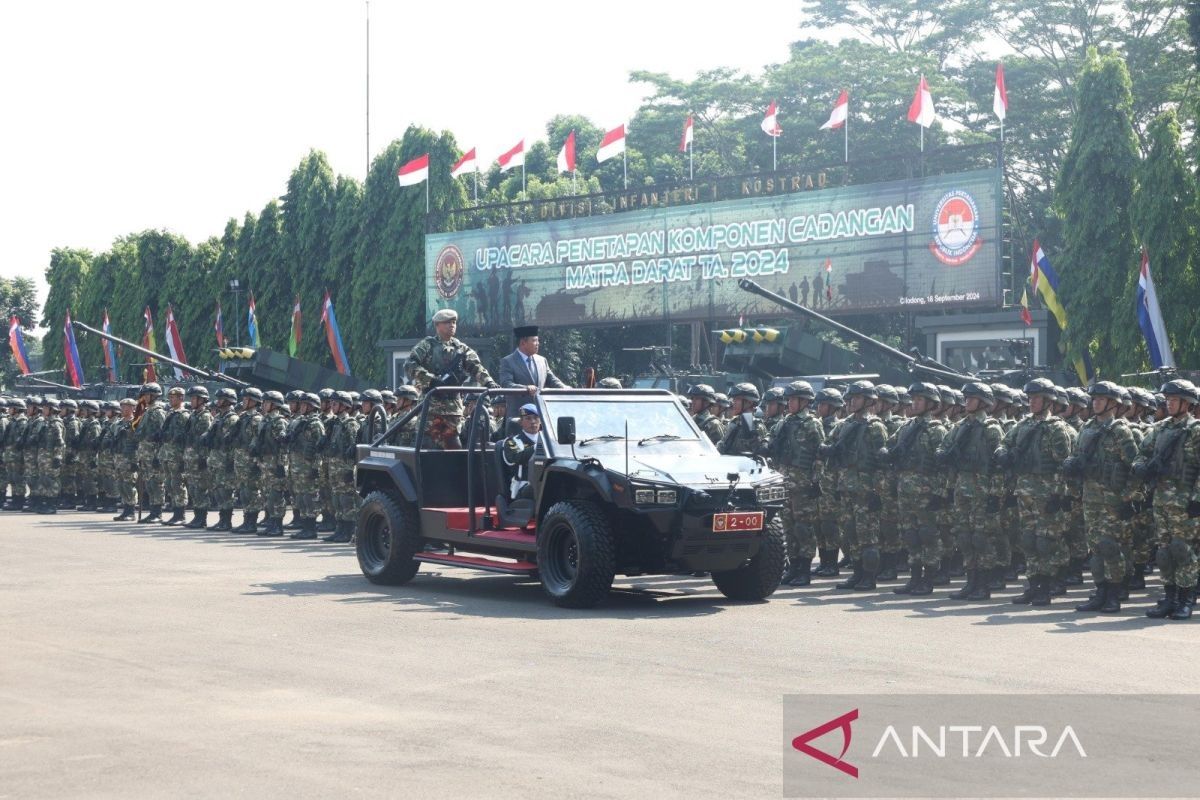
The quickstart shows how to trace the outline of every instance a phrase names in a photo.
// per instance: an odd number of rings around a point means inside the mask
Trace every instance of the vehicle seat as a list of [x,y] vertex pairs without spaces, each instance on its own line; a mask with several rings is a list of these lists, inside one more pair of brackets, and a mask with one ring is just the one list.
[[498,520],[501,527],[518,528],[527,528],[531,522],[535,511],[533,499],[524,498],[511,501],[507,494],[513,475],[513,469],[503,461],[503,439],[493,447],[493,462],[495,466],[495,474],[500,477],[501,483],[495,502]]

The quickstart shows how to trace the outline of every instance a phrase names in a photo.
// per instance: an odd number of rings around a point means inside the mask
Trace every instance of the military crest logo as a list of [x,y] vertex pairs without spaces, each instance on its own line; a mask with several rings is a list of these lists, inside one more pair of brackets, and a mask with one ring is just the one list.
[[936,205],[932,221],[932,240],[929,246],[931,253],[940,261],[949,266],[959,266],[970,260],[982,246],[978,208],[974,199],[969,193],[959,190],[953,190],[946,193]]
[[455,297],[462,288],[465,277],[465,264],[463,255],[459,248],[453,245],[446,245],[439,254],[435,263],[434,279],[438,293],[442,298],[451,299]]

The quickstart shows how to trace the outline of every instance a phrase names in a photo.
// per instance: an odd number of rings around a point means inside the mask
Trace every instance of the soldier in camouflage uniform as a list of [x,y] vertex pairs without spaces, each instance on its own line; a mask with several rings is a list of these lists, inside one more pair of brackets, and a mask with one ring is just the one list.
[[879,525],[882,503],[878,492],[880,456],[886,445],[888,437],[886,426],[876,417],[870,414],[870,408],[878,395],[875,386],[870,381],[860,380],[848,386],[845,397],[849,415],[837,429],[833,442],[821,446],[821,459],[838,470],[838,489],[840,493],[839,526],[842,537],[842,547],[850,561],[852,573],[846,581],[836,586],[841,590],[874,591],[881,562]]
[[288,433],[289,421],[284,404],[284,397],[279,391],[269,391],[264,394],[263,410],[264,416],[254,448],[259,460],[265,512],[265,525],[261,535],[283,535],[283,518],[286,512],[288,487],[286,438]]
[[[837,577],[840,573],[838,564],[841,539],[838,522],[837,472],[829,465],[819,459],[815,469],[819,494],[817,503],[820,522],[817,528],[817,548],[819,565],[814,574],[818,577]],[[845,406],[840,390],[828,386],[816,393],[815,402],[816,414],[822,425],[825,444],[834,441],[834,432],[840,421],[837,416],[837,411]]]
[[[410,412],[416,405],[420,398],[420,394],[416,387],[408,384],[396,388],[397,405],[392,420],[393,422]],[[394,441],[399,446],[414,446],[419,419],[419,415],[413,415],[401,428],[396,435]],[[499,415],[499,429],[502,433],[504,429],[504,421],[507,415],[507,401],[502,395],[493,399],[493,416]]]
[[[898,520],[897,476],[893,470],[879,469],[878,474],[878,489],[882,504],[880,515],[880,539],[881,561],[878,580],[894,580],[901,565],[899,561],[902,544],[900,538]],[[870,410],[885,426],[889,440],[894,436],[905,420],[893,412],[900,400],[895,388],[887,384],[878,384],[876,390],[878,395]]]
[[[1062,503],[1067,517],[1066,540],[1069,556],[1068,564],[1060,573],[1060,580],[1067,586],[1083,585],[1082,571],[1088,560],[1088,549],[1083,516],[1082,494],[1083,478],[1063,476],[1064,488]],[[1072,412],[1066,420],[1076,433],[1076,442],[1083,425],[1092,417],[1091,400],[1084,389],[1072,387],[1067,390]]]
[[5,434],[3,456],[11,492],[10,501],[4,508],[8,510],[19,511],[25,506],[27,491],[23,460],[22,444],[29,421],[25,402],[15,398],[8,401],[8,412],[10,416],[10,422]]
[[132,424],[133,436],[137,446],[138,476],[146,495],[144,500],[149,513],[138,521],[143,524],[161,520],[161,513],[164,500],[164,493],[161,466],[158,460],[158,450],[167,415],[167,409],[161,401],[162,390],[159,384],[152,382],[140,386],[138,401],[141,410],[140,414],[135,412],[135,419]]
[[[469,382],[492,389],[500,388],[490,375],[473,349],[455,338],[458,312],[448,309],[443,309],[434,314],[432,320],[437,334],[425,338],[414,347],[406,364],[406,372],[418,389],[426,393],[441,386],[463,385]],[[454,393],[433,394],[428,400],[427,428],[424,433],[434,446],[449,449],[462,448],[459,434],[462,424],[464,403],[461,395]]]
[[321,399],[314,393],[300,393],[296,403],[296,410],[287,440],[287,456],[289,463],[289,476],[296,518],[299,524],[299,530],[291,536],[297,539],[313,539],[317,538],[316,517],[319,510],[320,449],[325,433],[320,413]]
[[786,418],[786,401],[784,397],[784,391],[782,387],[771,387],[764,392],[760,404],[762,411],[762,419],[770,436],[778,425]]
[[355,485],[354,472],[356,459],[358,432],[361,424],[359,418],[353,414],[353,401],[348,392],[336,392],[335,397],[338,423],[327,445],[326,457],[330,460],[330,472],[333,479],[333,497],[337,522],[334,534],[324,538],[325,542],[348,542],[353,535],[360,503],[360,499]]
[[[1017,581],[1020,572],[1024,569],[1025,559],[1021,544],[1021,533],[1019,505],[1015,492],[1015,474],[1011,471],[1001,471],[997,478],[997,489],[1000,505],[999,523],[1004,534],[1010,555],[1003,578],[1007,581]],[[1001,383],[992,383],[991,387],[994,397],[994,405],[990,415],[1000,423],[1003,432],[1006,436],[1018,422],[1012,412],[1012,405],[1015,398],[1010,388]]]
[[184,451],[186,444],[186,434],[190,412],[184,405],[185,392],[181,386],[171,387],[167,394],[169,406],[160,435],[158,459],[164,484],[164,498],[171,508],[172,514],[169,519],[162,520],[162,525],[177,525],[186,522],[185,514],[188,503],[187,489],[185,477],[186,467],[184,459]]
[[31,396],[27,401],[28,422],[22,444],[23,471],[29,488],[29,503],[21,510],[26,513],[38,511],[42,503],[42,485],[38,468],[38,449],[46,422],[46,418],[42,410],[43,398],[39,396]]
[[729,455],[766,456],[769,451],[769,434],[766,424],[753,414],[760,398],[758,390],[752,383],[737,383],[729,393],[730,399],[733,403],[732,410],[733,416],[718,447],[719,452]]
[[942,400],[936,385],[918,381],[906,390],[913,400],[909,418],[889,439],[884,459],[897,471],[897,519],[901,539],[909,554],[911,574],[908,583],[893,590],[896,594],[929,595],[933,590],[932,578],[940,562],[941,551],[936,512],[944,500],[943,489],[937,468],[936,452],[947,432],[942,421],[932,416]]
[[815,529],[819,524],[818,500],[820,491],[815,470],[817,453],[825,438],[821,421],[808,410],[815,394],[811,384],[796,380],[783,389],[788,414],[774,430],[771,440],[771,455],[776,468],[784,475],[788,495],[782,516],[790,564],[782,582],[794,586],[808,586],[811,582],[811,566],[816,547]]
[[716,401],[715,389],[707,384],[695,384],[686,391],[689,403],[689,411],[698,427],[714,444],[719,445],[724,434],[724,428],[719,418],[711,413],[711,407]]
[[63,425],[65,445],[64,462],[61,471],[61,482],[62,488],[58,502],[59,508],[73,508],[77,504],[79,472],[78,440],[80,425],[78,414],[78,401],[68,398],[60,401],[59,418]]
[[[1131,522],[1131,546],[1129,556],[1132,566],[1127,583],[1127,589],[1146,589],[1145,577],[1152,556],[1151,552],[1155,539],[1155,528],[1153,512],[1154,486],[1153,482],[1143,482],[1138,488],[1135,481],[1134,516]],[[1156,405],[1153,394],[1139,387],[1129,387],[1128,392],[1132,402],[1126,417],[1138,448],[1155,426],[1150,420],[1151,410]]]
[[1013,474],[1013,489],[1017,498],[1029,587],[1011,600],[1016,604],[1046,605],[1050,603],[1054,579],[1069,558],[1066,542],[1067,519],[1062,503],[1062,484],[1058,473],[1062,463],[1073,451],[1075,432],[1064,420],[1050,414],[1057,388],[1049,379],[1038,378],[1026,383],[1024,390],[1030,400],[1031,414],[1021,420],[1006,433],[1002,442],[995,452],[995,463]]
[[966,416],[949,433],[938,451],[938,462],[944,466],[953,465],[957,472],[953,488],[955,537],[967,572],[967,582],[960,590],[951,594],[950,598],[976,601],[989,599],[992,582],[1003,577],[1004,568],[1000,564],[998,544],[1005,535],[998,521],[999,504],[994,456],[1003,436],[1001,424],[987,416],[987,410],[994,402],[994,395],[989,385],[979,382],[969,382],[963,388]]
[[138,481],[137,444],[134,434],[133,423],[137,402],[131,398],[125,398],[120,401],[120,418],[114,423],[113,438],[113,445],[117,475],[117,488],[122,506],[121,513],[114,517],[114,521],[129,521],[135,519],[135,510],[138,504],[137,485]]
[[242,405],[232,437],[233,448],[231,452],[234,468],[235,487],[243,509],[243,523],[232,530],[236,533],[256,533],[258,516],[262,510],[262,494],[260,488],[260,471],[259,454],[256,448],[260,428],[263,424],[264,418],[260,407],[263,399],[263,392],[255,387],[244,387],[240,394]]
[[[936,503],[935,515],[937,522],[942,555],[938,566],[930,580],[934,587],[949,585],[952,578],[964,574],[961,564],[962,554],[958,552],[955,531],[954,488],[957,474],[954,463],[947,464],[939,461],[941,501]],[[952,415],[955,405],[954,389],[942,384],[937,384],[941,401],[931,416],[941,422],[947,432],[942,444],[951,436],[956,424]]]
[[1145,615],[1151,618],[1190,619],[1196,599],[1198,571],[1197,549],[1200,545],[1200,487],[1196,484],[1200,470],[1200,425],[1190,417],[1190,410],[1200,403],[1200,391],[1189,381],[1177,379],[1162,385],[1166,417],[1143,440],[1139,454],[1133,465],[1133,472],[1137,480],[1155,484],[1153,511],[1158,548],[1156,558],[1164,588],[1164,596]]
[[[320,493],[319,491],[322,524],[317,528],[320,530],[333,529],[325,527],[334,525],[334,516],[332,494],[332,486],[329,465],[324,456],[327,441],[323,441],[320,450]],[[327,440],[335,423],[337,416],[331,411],[334,397],[334,389],[324,388],[317,394],[321,400],[320,416]]]
[[206,528],[208,512],[212,503],[211,473],[208,464],[211,438],[209,434],[213,426],[214,418],[209,408],[209,391],[204,385],[195,385],[188,388],[186,393],[189,406],[189,414],[183,436],[183,448],[182,457],[184,468],[183,476],[193,509],[193,518],[184,527],[198,531]]
[[62,472],[65,464],[66,448],[64,421],[59,417],[60,401],[52,398],[45,398],[42,407],[45,421],[39,433],[37,454],[39,493],[39,506],[36,513],[43,514],[53,514],[57,513],[62,487]]
[[[98,501],[96,510],[108,513],[114,512],[119,501],[116,494],[115,473],[115,459],[112,451],[114,423],[114,405],[111,401],[100,401],[99,406],[100,410],[97,418],[99,425],[99,433],[96,448],[96,464]],[[118,412],[120,406],[115,406]]]
[[94,400],[86,399],[79,402],[79,431],[76,442],[78,457],[78,476],[77,483],[79,498],[78,511],[99,511],[98,475],[99,465],[98,459],[102,425],[98,417],[100,404]]
[[1092,553],[1091,566],[1096,591],[1088,602],[1076,607],[1077,611],[1119,612],[1122,585],[1127,573],[1126,552],[1130,545],[1130,521],[1134,513],[1130,497],[1130,468],[1138,453],[1133,434],[1124,420],[1115,417],[1120,405],[1120,388],[1108,381],[1100,381],[1089,388],[1094,414],[1079,434],[1076,452],[1064,462],[1063,471],[1067,476],[1083,476],[1083,506],[1087,538]]
[[6,499],[10,481],[8,465],[4,457],[7,434],[12,422],[9,410],[10,397],[0,395],[0,507]]
[[232,388],[224,387],[215,392],[216,409],[212,426],[206,437],[208,450],[207,467],[211,489],[211,507],[215,507],[218,512],[218,522],[208,529],[215,531],[231,531],[235,499],[235,481],[234,450],[239,447],[237,434],[240,418],[235,407],[238,401],[237,394]]

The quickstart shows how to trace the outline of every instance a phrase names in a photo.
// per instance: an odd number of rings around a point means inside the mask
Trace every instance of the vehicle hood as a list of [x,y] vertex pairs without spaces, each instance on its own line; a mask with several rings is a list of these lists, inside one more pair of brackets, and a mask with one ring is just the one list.
[[[756,483],[775,476],[774,472],[753,459],[741,456],[698,456],[694,453],[681,455],[659,454],[629,455],[628,476],[632,479],[704,487],[729,485],[727,474],[736,472],[740,474],[742,483]],[[618,462],[605,465],[617,472],[624,471],[624,463]]]

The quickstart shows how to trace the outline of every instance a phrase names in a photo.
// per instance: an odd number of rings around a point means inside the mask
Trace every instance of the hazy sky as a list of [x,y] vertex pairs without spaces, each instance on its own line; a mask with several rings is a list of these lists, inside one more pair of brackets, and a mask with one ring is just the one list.
[[[365,2],[361,0],[206,0],[202,2],[44,1],[0,5],[0,142],[7,164],[1,206],[0,275],[43,277],[50,249],[60,245],[105,250],[117,235],[163,227],[197,241],[220,233],[229,217],[260,210],[271,197],[283,194],[289,173],[310,148],[326,152],[336,172],[365,177]],[[544,125],[555,113],[583,113],[604,127],[624,121],[637,109],[644,88],[627,83],[630,69],[650,69],[686,78],[703,69],[728,65],[752,72],[786,58],[788,44],[801,36],[799,2],[745,0],[736,4],[650,2],[639,0],[420,3],[374,0],[370,4],[371,58],[371,150],[374,155],[412,123],[453,131],[462,147],[476,146],[485,163],[519,140],[544,138]]]

